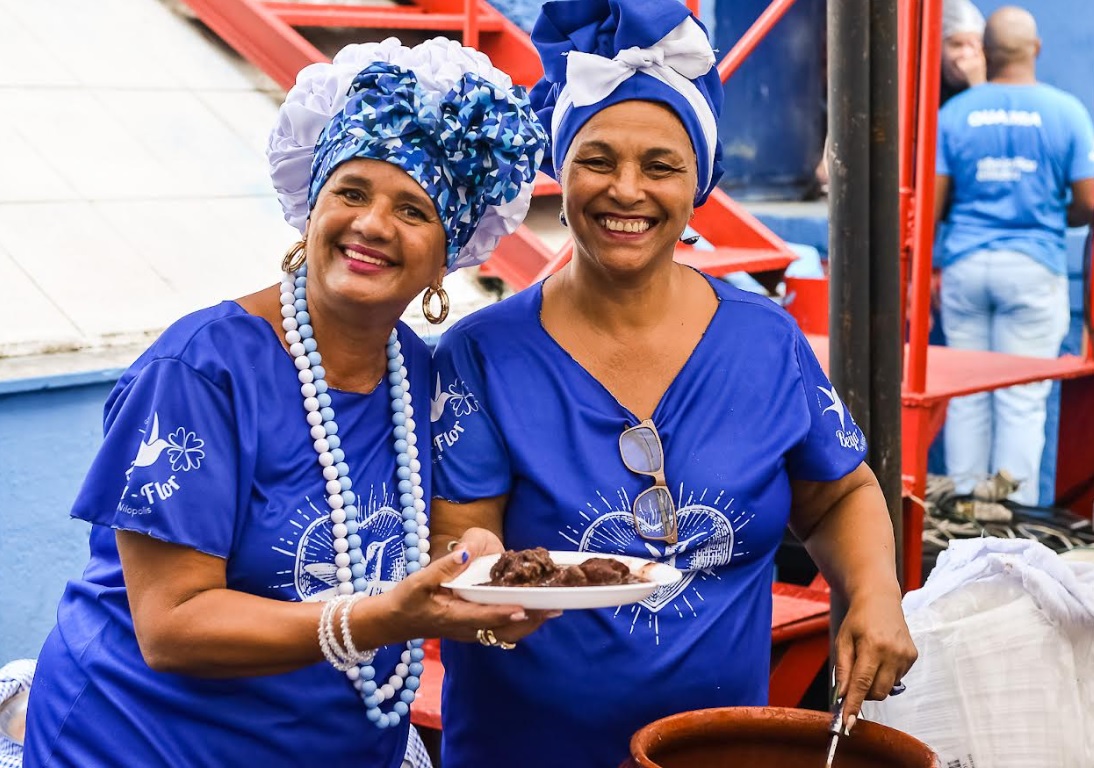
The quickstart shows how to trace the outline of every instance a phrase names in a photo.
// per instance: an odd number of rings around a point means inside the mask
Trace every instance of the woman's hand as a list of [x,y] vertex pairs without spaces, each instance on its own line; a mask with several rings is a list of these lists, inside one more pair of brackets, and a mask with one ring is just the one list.
[[838,693],[845,695],[844,710],[849,728],[853,725],[864,700],[882,700],[888,696],[893,686],[900,682],[914,663],[918,655],[903,615],[899,592],[887,592],[864,594],[851,602],[835,642],[835,672]]
[[882,700],[913,665],[917,654],[902,612],[900,587],[896,577],[893,530],[884,499],[873,473],[864,462],[841,479],[826,482],[794,481],[791,526],[836,594],[844,596],[849,607],[838,632],[835,647],[835,670],[838,694],[845,696],[843,711],[848,728],[855,722],[864,699]]
[[[505,551],[504,544],[494,532],[484,528],[473,527],[466,530],[454,544],[465,547],[471,552],[477,552],[479,557],[494,554],[499,554]],[[493,630],[497,639],[503,642],[514,643],[536,629],[547,619],[561,615],[562,611],[527,611],[528,619],[505,628],[495,627],[485,627]]]
[[[434,543],[467,548],[471,558],[504,552],[505,548],[500,536],[507,497],[503,495],[462,504],[458,504],[434,497],[431,519]],[[513,621],[508,626],[483,624],[478,629],[491,629],[498,640],[507,643],[514,643],[536,629],[547,619],[562,615],[559,611],[539,612],[529,611],[524,621]],[[478,640],[472,632],[472,639]]]
[[516,642],[540,627],[545,620],[557,616],[560,612],[527,611],[517,606],[482,605],[462,600],[440,585],[455,578],[477,557],[504,550],[497,536],[483,529],[469,529],[454,550],[401,582],[386,596],[391,607],[389,620],[400,636],[392,642],[415,637],[443,637],[469,642],[478,641],[478,630],[492,630],[498,639],[505,642]]

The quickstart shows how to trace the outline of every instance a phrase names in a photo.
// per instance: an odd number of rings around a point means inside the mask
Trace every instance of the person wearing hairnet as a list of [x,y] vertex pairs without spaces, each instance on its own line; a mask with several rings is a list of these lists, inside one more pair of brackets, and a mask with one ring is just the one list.
[[939,107],[955,95],[972,86],[979,85],[986,81],[986,62],[983,50],[983,39],[985,20],[982,14],[970,0],[944,0],[943,9],[942,36],[941,85]]

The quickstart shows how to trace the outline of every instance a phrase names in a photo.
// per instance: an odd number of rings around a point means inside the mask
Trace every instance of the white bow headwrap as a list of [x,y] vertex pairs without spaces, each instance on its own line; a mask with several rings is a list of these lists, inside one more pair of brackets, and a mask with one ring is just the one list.
[[691,81],[705,74],[715,64],[715,57],[705,34],[691,18],[687,18],[664,38],[649,48],[632,47],[621,51],[612,59],[574,50],[567,55],[567,85],[573,105],[580,107],[596,103],[612,93],[619,85],[639,71],[656,77],[679,91],[691,85]]
[[[708,147],[712,149],[717,141],[717,124],[714,114],[705,107],[707,101],[691,81],[707,73],[715,64],[715,57],[705,32],[690,16],[650,48],[632,47],[621,51],[610,59],[596,54],[574,51],[567,53],[566,83],[559,95],[552,117],[552,134],[556,134],[562,120],[572,107],[582,107],[598,103],[610,95],[624,82],[639,72],[656,78],[683,95],[694,108]],[[705,171],[708,180],[713,166],[713,152],[711,150],[709,167]],[[563,158],[555,158],[556,167],[560,167]]]

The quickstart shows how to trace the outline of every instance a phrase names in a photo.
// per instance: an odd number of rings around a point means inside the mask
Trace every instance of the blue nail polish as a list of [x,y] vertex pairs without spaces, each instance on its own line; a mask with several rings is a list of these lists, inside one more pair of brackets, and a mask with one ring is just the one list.
[[463,550],[460,554],[460,563],[466,563],[469,559],[469,553],[467,550]]

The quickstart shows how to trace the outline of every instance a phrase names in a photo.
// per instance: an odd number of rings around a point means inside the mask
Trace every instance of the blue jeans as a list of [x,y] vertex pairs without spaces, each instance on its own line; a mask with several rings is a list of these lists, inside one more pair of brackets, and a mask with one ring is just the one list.
[[[1058,356],[1069,322],[1067,276],[1058,275],[1026,255],[1011,251],[979,251],[963,258],[943,270],[941,294],[942,320],[948,346],[960,349],[987,350],[1030,357],[1050,358]],[[1010,499],[1030,506],[1038,503],[1039,471],[1043,449],[1047,399],[1052,383],[1045,381],[956,398],[948,406],[945,439],[947,474],[952,477],[959,493],[970,493],[977,481],[1005,468],[1022,484]]]

